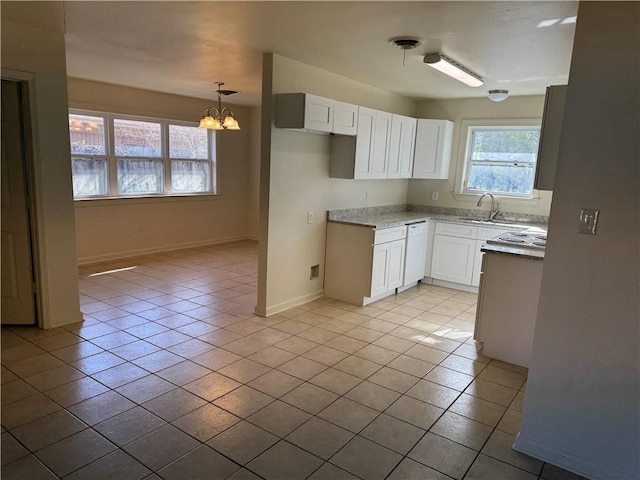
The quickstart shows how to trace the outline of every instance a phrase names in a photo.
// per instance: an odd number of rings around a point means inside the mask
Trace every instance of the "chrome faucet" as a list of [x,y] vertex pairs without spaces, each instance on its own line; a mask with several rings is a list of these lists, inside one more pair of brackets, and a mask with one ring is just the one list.
[[491,197],[491,208],[489,212],[489,217],[488,221],[493,221],[498,212],[498,208],[494,198],[493,194],[489,193],[490,192],[486,192],[481,195],[481,196],[478,202],[477,203],[477,207],[481,207],[483,199],[487,196]]

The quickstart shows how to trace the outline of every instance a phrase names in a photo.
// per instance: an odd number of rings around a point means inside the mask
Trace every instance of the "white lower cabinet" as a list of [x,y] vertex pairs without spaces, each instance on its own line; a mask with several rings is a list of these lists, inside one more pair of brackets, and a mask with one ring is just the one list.
[[376,297],[396,288],[402,286],[403,281],[405,246],[405,239],[377,245],[374,246],[373,253],[370,297]]
[[480,282],[480,276],[482,268],[482,254],[481,249],[486,240],[511,231],[520,229],[525,227],[511,227],[507,229],[497,226],[485,226],[479,227],[469,224],[436,222],[435,234],[431,262],[431,272],[429,276],[433,279],[449,282],[468,287],[478,287]]
[[476,239],[462,238],[436,234],[434,238],[433,253],[431,269],[431,278],[462,284],[471,285],[475,257]]
[[[485,240],[476,240],[475,247],[475,256],[474,261],[473,272],[471,282],[472,286],[478,287],[480,282],[480,276],[482,268],[482,262],[483,254],[481,251],[482,246],[485,242]],[[495,234],[498,235],[498,233]]]
[[327,226],[327,237],[324,292],[325,296],[360,305],[365,305],[387,294],[391,294],[403,284],[407,226],[403,226],[380,229],[330,222]]

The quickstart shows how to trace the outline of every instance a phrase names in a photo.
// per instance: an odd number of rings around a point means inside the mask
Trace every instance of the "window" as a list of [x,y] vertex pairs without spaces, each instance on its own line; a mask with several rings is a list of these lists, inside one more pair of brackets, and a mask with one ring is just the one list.
[[469,126],[468,131],[468,140],[466,154],[466,163],[463,189],[463,193],[475,193],[490,192],[498,195],[520,197],[531,197],[533,190],[533,186],[540,132],[540,128],[536,126]]
[[70,138],[74,199],[86,198],[204,194],[215,193],[213,150],[213,132],[180,122],[115,115],[103,113],[72,111],[69,115]]

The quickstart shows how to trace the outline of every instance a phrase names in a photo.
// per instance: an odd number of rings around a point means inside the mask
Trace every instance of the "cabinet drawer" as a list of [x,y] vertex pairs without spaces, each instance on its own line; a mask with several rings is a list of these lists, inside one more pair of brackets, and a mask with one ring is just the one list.
[[394,227],[388,228],[378,229],[374,231],[374,244],[378,244],[385,243],[406,238],[406,234],[407,226],[401,226],[399,227]]
[[478,227],[472,225],[447,223],[437,222],[436,227],[435,233],[438,234],[453,236],[458,237],[476,239],[478,232]]

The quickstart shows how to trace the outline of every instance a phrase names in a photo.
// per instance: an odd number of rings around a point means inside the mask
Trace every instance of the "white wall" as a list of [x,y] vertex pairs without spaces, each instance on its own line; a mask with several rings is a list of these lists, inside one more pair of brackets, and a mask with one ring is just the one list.
[[[582,2],[579,8],[558,166],[532,356],[520,435],[516,442],[517,449],[590,478],[627,479],[640,478],[640,358],[639,259],[640,219],[639,203],[640,59],[640,3]],[[582,207],[601,209],[597,236],[576,234],[579,212]]]
[[[455,208],[476,209],[477,196],[468,196],[458,195],[457,199],[451,192],[459,191],[462,180],[466,142],[466,134],[461,127],[463,120],[478,119],[541,119],[544,106],[544,96],[523,96],[521,97],[511,97],[500,103],[492,102],[486,98],[431,100],[419,102],[416,111],[418,118],[430,118],[451,120],[455,122],[449,180],[411,180],[409,184],[408,203]],[[498,198],[500,210],[538,215],[549,215],[552,192],[534,191],[535,200],[516,200],[504,198]],[[431,200],[433,191],[439,192],[439,201]]]
[[261,112],[260,108],[251,108],[250,113],[251,131],[248,176],[247,235],[249,238],[257,240],[259,237],[259,213],[260,191],[260,161],[261,139]]
[[[268,233],[261,231],[261,242],[267,241],[266,278],[260,280],[263,295],[259,295],[257,313],[268,315],[315,298],[322,293],[326,229],[326,211],[332,209],[406,203],[408,180],[346,180],[329,178],[330,136],[276,129],[273,124],[273,111],[262,112],[271,118],[269,158],[263,153],[260,169],[270,169],[260,174],[268,177],[262,185],[269,192],[261,192],[261,201],[268,200],[268,209],[261,212],[261,216],[268,215]],[[305,92],[395,113],[409,115],[414,115],[414,101],[278,55],[273,55],[272,93]],[[310,267],[317,264],[322,268],[320,278],[309,280]],[[313,224],[307,224],[307,212],[314,212]],[[271,107],[263,100],[263,109]],[[366,192],[370,192],[370,199],[366,200]]]
[[[249,108],[231,106],[241,126],[241,131],[222,131],[216,134],[216,142],[219,195],[213,196],[94,200],[75,201],[78,260],[81,264],[154,252],[246,238],[248,229],[249,178],[252,132],[255,125]],[[68,82],[69,107],[187,121],[199,121],[203,110],[214,102],[210,100],[185,97],[78,79],[70,78]]]
[[40,278],[41,326],[47,328],[73,323],[83,320],[79,308],[70,157],[67,113],[68,109],[67,101],[63,6],[61,2],[2,2],[1,53],[3,76],[12,77],[7,70],[26,72],[35,76],[35,88],[30,93],[34,104],[36,149],[33,153],[36,211],[38,230],[36,234],[39,259],[37,266]]

